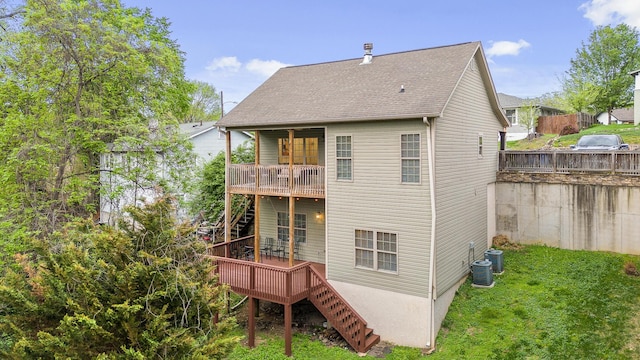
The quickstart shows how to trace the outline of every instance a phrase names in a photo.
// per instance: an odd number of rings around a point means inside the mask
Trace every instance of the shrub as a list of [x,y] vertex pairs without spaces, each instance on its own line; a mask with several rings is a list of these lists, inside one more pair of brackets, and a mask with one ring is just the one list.
[[43,242],[34,242],[32,252],[16,255],[17,270],[7,270],[0,282],[0,333],[6,334],[0,353],[1,357],[21,359],[26,358],[52,359],[57,358],[85,359],[94,358],[222,358],[240,339],[229,334],[235,323],[231,318],[215,323],[216,314],[225,306],[220,296],[224,289],[212,275],[212,266],[201,258],[204,248],[191,237],[191,229],[175,223],[170,202],[165,198],[142,209],[130,208],[130,218],[120,224],[120,230],[109,227],[98,227],[89,221],[72,223],[61,232],[52,234]]
[[580,131],[571,125],[565,125],[567,126],[563,127],[559,134],[561,136],[572,134],[576,134]]

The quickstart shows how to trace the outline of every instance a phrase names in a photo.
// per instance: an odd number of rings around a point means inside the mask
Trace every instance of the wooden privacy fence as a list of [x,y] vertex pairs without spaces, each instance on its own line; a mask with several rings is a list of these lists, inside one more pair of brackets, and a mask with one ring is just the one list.
[[502,151],[499,154],[499,171],[510,172],[566,173],[578,172],[599,173],[610,173],[632,175],[640,175],[640,152],[621,151]]
[[536,132],[544,134],[559,134],[567,126],[571,126],[576,132],[582,129],[587,128],[597,122],[595,116],[584,113],[575,113],[573,114],[545,116],[540,116],[537,121]]

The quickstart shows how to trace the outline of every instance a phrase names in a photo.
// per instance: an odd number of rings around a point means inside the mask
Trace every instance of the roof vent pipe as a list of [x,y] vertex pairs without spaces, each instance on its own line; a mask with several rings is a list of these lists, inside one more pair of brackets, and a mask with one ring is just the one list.
[[362,63],[359,65],[369,64],[371,63],[373,58],[372,54],[373,44],[371,43],[365,43],[364,46],[365,53],[364,56]]

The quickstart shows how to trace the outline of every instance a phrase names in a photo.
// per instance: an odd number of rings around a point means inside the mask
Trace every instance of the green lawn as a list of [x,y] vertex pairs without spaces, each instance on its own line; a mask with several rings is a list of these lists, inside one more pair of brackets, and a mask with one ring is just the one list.
[[[504,249],[504,273],[494,277],[495,286],[489,289],[472,287],[469,279],[459,290],[450,308],[438,337],[436,351],[428,356],[421,356],[421,349],[395,347],[387,359],[640,359],[640,277],[627,275],[624,270],[625,265],[632,264],[640,269],[640,257],[610,253],[564,250],[542,246],[528,246],[518,250]],[[351,351],[327,347],[304,336],[296,335],[293,342],[293,359],[362,359]],[[287,359],[283,354],[284,342],[280,336],[264,340],[255,350],[238,346],[229,359]]]
[[529,141],[530,140],[509,141],[507,144],[507,150],[532,150],[539,149],[551,140],[554,148],[566,148],[570,145],[575,144],[582,135],[593,134],[617,134],[621,135],[625,143],[630,144],[640,144],[640,126],[628,125],[615,125],[595,125],[587,129],[580,130],[580,133],[563,136],[559,136],[552,134],[545,134],[540,138]]

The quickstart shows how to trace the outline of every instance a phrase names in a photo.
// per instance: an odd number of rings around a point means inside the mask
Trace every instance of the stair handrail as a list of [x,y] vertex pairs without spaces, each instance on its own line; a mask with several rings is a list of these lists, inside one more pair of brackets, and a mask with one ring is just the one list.
[[254,198],[255,197],[251,196],[248,198],[248,202],[245,198],[244,205],[239,211],[238,211],[234,213],[230,223],[230,228],[231,228],[235,227],[242,218],[246,216],[247,211],[254,205]]
[[[329,284],[319,272],[311,266],[308,266],[309,273],[313,277],[309,284],[309,295],[308,299],[318,308],[332,325],[333,327],[337,329],[346,341],[355,349],[360,352],[366,351],[366,331],[367,323],[349,303],[340,295],[338,291]],[[313,289],[316,289],[322,286],[331,291],[333,296],[341,303],[339,304],[349,310],[353,315],[358,325],[357,328],[357,333],[346,328],[339,324],[336,318],[320,303],[313,298],[312,293]],[[317,285],[313,285],[314,281],[316,281]]]
[[[230,228],[235,227],[242,218],[246,216],[247,211],[253,206],[255,201],[254,197],[249,197],[248,201],[244,201],[244,206],[237,211],[233,214],[231,219]],[[214,226],[215,231],[214,234],[214,239],[222,238],[224,237],[225,219],[225,211],[222,212]]]

